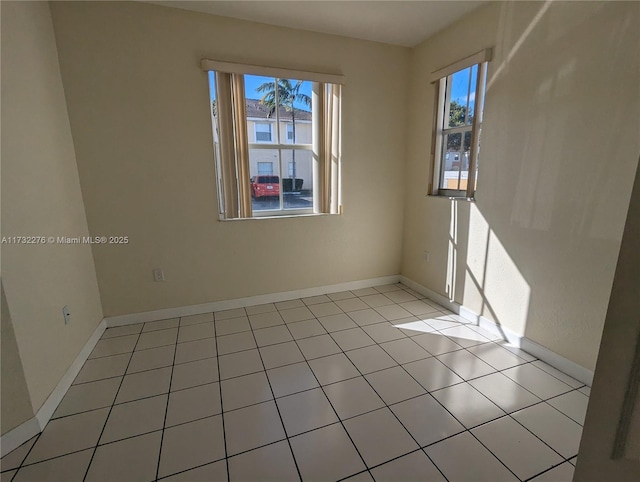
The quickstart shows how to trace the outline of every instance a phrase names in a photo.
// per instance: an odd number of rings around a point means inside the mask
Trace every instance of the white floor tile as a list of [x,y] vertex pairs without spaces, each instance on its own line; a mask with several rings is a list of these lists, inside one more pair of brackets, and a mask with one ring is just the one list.
[[387,320],[389,321],[401,319],[411,317],[413,313],[411,313],[400,306],[395,304],[387,305],[376,307],[375,310]]
[[303,480],[338,480],[360,472],[366,468],[355,448],[341,424],[338,423],[291,438],[290,442]]
[[272,399],[273,397],[266,374],[263,372],[253,374],[221,381],[223,409],[226,411],[232,410]]
[[518,482],[517,478],[510,472],[479,442],[473,436],[467,432],[455,436],[426,448],[425,452],[450,481],[487,482]]
[[205,338],[210,338],[215,336],[214,324],[212,320],[211,322],[209,322],[186,326],[180,326],[178,334],[178,343],[193,341]]
[[464,381],[462,379],[438,360],[433,357],[405,364],[403,366],[428,392],[459,383]]
[[273,303],[267,303],[263,304],[245,307],[247,315],[254,315],[269,312],[278,311]]
[[391,321],[391,323],[409,337],[414,337],[426,333],[433,333],[437,331],[425,322],[421,321],[414,317]]
[[377,293],[375,294],[360,297],[360,299],[370,307],[374,308],[386,305],[394,305],[394,302],[382,294]]
[[307,390],[319,386],[315,377],[308,364],[304,362],[267,370],[267,374],[274,394],[276,398]]
[[220,356],[218,360],[220,372],[220,376],[222,380],[250,374],[262,371],[263,370],[263,366],[260,355],[257,349],[252,349]]
[[573,391],[548,400],[548,403],[575,421],[581,425],[585,425],[584,424],[588,403],[588,397],[579,391]]
[[217,343],[218,353],[221,355],[237,352],[258,347],[257,346],[254,339],[253,333],[249,332],[245,332],[234,334],[217,337]]
[[529,478],[563,461],[561,457],[527,430],[511,418],[507,416],[476,428],[471,431],[485,446],[522,480]]
[[502,373],[542,399],[547,399],[572,390],[572,388],[559,380],[536,367],[531,364],[527,364],[514,367],[504,371]]
[[384,464],[376,468],[371,471],[376,481],[381,482],[414,481],[431,481],[435,482],[440,481],[446,481],[435,465],[429,459],[423,451],[419,450]]
[[253,330],[258,347],[267,346],[294,340],[285,324],[277,326],[257,330]]
[[10,472],[2,472],[0,479],[3,482],[13,481],[18,482],[55,482],[77,480],[83,480],[85,474],[93,453],[93,448],[35,464],[22,467],[16,475],[16,471]]
[[337,302],[337,301],[355,298],[357,296],[352,293],[353,292],[348,291],[345,291],[341,292],[331,293],[327,295],[330,299]]
[[215,322],[215,332],[216,336],[222,336],[224,335],[238,333],[251,330],[251,328],[248,317],[244,315],[244,317],[219,320]]
[[493,343],[486,343],[466,348],[473,354],[496,369],[501,370],[507,369],[527,362],[521,358],[497,344]]
[[311,320],[306,320],[298,322],[290,323],[287,325],[292,335],[296,340],[313,336],[319,335],[326,334],[326,331],[319,321],[315,319]]
[[438,312],[435,308],[421,300],[416,300],[400,303],[400,306],[414,315],[423,315]]
[[266,346],[259,349],[260,351],[264,365],[266,369],[274,368],[303,361],[304,361],[304,357],[295,342],[288,342],[275,345]]
[[170,426],[212,416],[221,413],[221,407],[220,386],[218,382],[170,393],[165,425]]
[[382,343],[399,339],[406,338],[406,335],[397,327],[389,323],[377,323],[379,324],[370,325],[363,327],[363,330],[374,340],[378,343]]
[[340,312],[339,314],[334,314],[332,315],[319,317],[318,320],[322,325],[327,332],[335,332],[352,328],[356,328],[358,326],[344,313]]
[[101,338],[102,339],[107,339],[112,337],[128,335],[137,334],[141,332],[144,324],[136,324],[134,325],[128,325],[117,327],[107,328]]
[[331,356],[310,360],[309,364],[311,368],[321,385],[325,385],[341,381],[360,376],[359,371],[343,353],[339,353]]
[[506,412],[510,413],[540,402],[540,399],[501,373],[495,373],[483,377],[472,380],[469,383],[494,403]]
[[545,403],[540,403],[512,414],[512,417],[527,428],[566,459],[577,455],[580,443],[582,432],[582,427],[572,420],[552,407]]
[[435,356],[462,349],[462,347],[445,336],[438,333],[427,333],[412,337],[412,339],[430,353]]
[[467,383],[457,385],[433,392],[432,395],[452,414],[466,427],[470,428],[505,415],[503,411],[489,400],[473,388]]
[[303,298],[302,299],[303,303],[308,306],[324,303],[330,302],[333,300],[326,295],[316,295],[318,296],[314,296]]
[[362,326],[377,323],[383,322],[386,320],[380,314],[373,310],[372,308],[361,310],[350,312],[349,311],[348,316],[356,322],[360,326]]
[[279,325],[284,324],[284,320],[278,311],[269,311],[252,315],[249,315],[249,319],[251,327],[255,330]]
[[368,288],[364,288],[353,290],[350,291],[356,296],[361,297],[371,295],[379,293],[377,290],[371,287],[366,287]]
[[182,482],[205,481],[222,481],[227,480],[227,464],[226,460],[221,460],[216,462],[207,464],[197,468],[185,471],[175,475],[162,479],[162,482]]
[[332,333],[332,337],[343,351],[347,351],[376,344],[367,333],[360,327],[355,328],[349,329]]
[[422,447],[429,445],[456,434],[465,430],[465,427],[462,425],[430,395],[423,395],[391,406],[390,408],[400,420],[405,427],[418,442]]
[[175,344],[177,340],[178,328],[174,328],[172,329],[167,329],[144,333],[141,334],[135,349],[140,350]]
[[463,325],[454,327],[439,331],[444,335],[449,337],[458,344],[464,347],[469,347],[483,343],[489,342],[490,340],[479,333]]
[[370,307],[368,305],[358,298],[351,298],[349,299],[339,300],[335,302],[344,312],[348,312],[366,309]]
[[[223,458],[225,454],[225,445],[223,432],[222,415],[216,416],[165,429],[162,441],[162,448],[160,456],[159,477],[170,475],[199,465],[203,465]],[[229,434],[226,439],[229,440]]]
[[[295,481],[299,480],[298,474],[289,444],[285,441],[282,441],[269,445],[229,458],[228,462],[229,466],[229,479],[232,481],[256,481],[260,480],[287,481]],[[221,480],[208,478],[198,480]]]
[[215,357],[217,353],[216,344],[216,339],[212,338],[205,338],[205,339],[178,344],[176,347],[175,359],[175,363],[178,364],[208,358]]
[[343,312],[335,302],[329,301],[330,302],[308,305],[309,310],[313,313],[314,316],[318,318],[325,317],[333,315],[342,314]]
[[338,422],[339,420],[328,400],[320,388],[310,390],[281,398],[276,400],[281,415],[283,420],[285,429],[289,437],[311,430]]
[[372,467],[397,457],[408,453],[418,448],[417,444],[388,408],[382,409],[352,418],[344,422],[345,427],[366,463],[368,467]]
[[280,314],[286,323],[301,321],[315,318],[314,314],[305,306],[280,311]]
[[297,341],[299,347],[306,359],[309,360],[342,352],[339,347],[329,335],[321,335],[303,339]]
[[299,299],[293,299],[295,300],[291,300],[280,302],[276,302],[275,305],[277,309],[277,310],[281,311],[289,309],[301,307],[305,307],[306,305]]
[[383,407],[384,403],[363,377],[359,377],[325,386],[324,390],[332,405],[339,417],[343,420],[373,410]]
[[[179,326],[185,326],[202,323],[214,321],[214,313],[203,313],[194,315],[184,316],[180,318]],[[244,310],[241,308],[236,310],[229,310],[221,312],[216,313],[215,317],[222,319],[226,317],[237,317],[241,316],[245,314]]]
[[[216,312],[213,314],[216,321],[225,319],[241,317],[246,315],[247,311],[243,308],[235,308],[237,309],[232,309],[220,311]],[[209,317],[211,314],[205,314],[203,315],[194,315],[196,316]],[[213,321],[208,319],[207,319],[207,321]]]
[[574,474],[575,468],[570,462],[566,462],[532,479],[531,478],[531,482],[572,482]]
[[394,302],[399,304],[401,303],[408,302],[417,301],[417,298],[403,290],[394,290],[396,291],[385,292],[385,296]]
[[100,482],[119,480],[154,480],[156,473],[161,441],[161,431],[131,438],[106,445],[102,445],[97,448],[87,474],[85,481]]
[[403,368],[398,366],[366,375],[365,377],[381,398],[388,404],[392,404],[427,393]]
[[159,396],[130,402],[114,406],[110,413],[99,442],[102,444],[158,430],[162,430],[165,418],[165,414],[167,405],[167,395],[161,395]]
[[414,341],[409,338],[405,338],[379,344],[396,362],[403,364],[430,357],[431,355]]
[[227,451],[227,455],[230,456],[284,439],[285,433],[274,400],[224,413],[224,419]]
[[437,358],[462,378],[468,380],[490,374],[495,372],[496,370],[471,353],[466,350],[460,350],[458,351],[452,352],[437,356]]
[[362,374],[365,374],[391,367],[398,365],[383,349],[376,345],[350,351],[346,353],[355,366],[359,369]]
[[171,381],[171,391],[179,390],[205,384],[211,383],[219,380],[217,362],[217,358],[210,358],[178,365],[173,368],[173,373]]
[[567,384],[573,388],[578,388],[584,385],[582,382],[578,381],[544,362],[540,360],[536,360],[531,364],[537,367],[562,381]]

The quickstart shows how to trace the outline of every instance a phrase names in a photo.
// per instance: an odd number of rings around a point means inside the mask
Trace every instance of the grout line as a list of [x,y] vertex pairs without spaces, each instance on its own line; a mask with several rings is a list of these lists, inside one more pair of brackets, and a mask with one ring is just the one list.
[[[273,403],[276,408],[287,443],[297,472],[300,480],[302,480],[302,477],[298,463],[294,454],[290,439],[288,435],[280,409],[280,408],[276,401],[275,393],[264,362],[262,354],[257,346],[257,348],[258,354],[260,358],[269,387],[273,397]],[[255,330],[252,329],[252,333],[254,340],[257,345],[257,340],[255,336]],[[288,327],[287,329],[288,333],[289,331]]]
[[217,328],[215,321],[215,313],[214,316],[214,337],[216,349],[216,362],[218,374],[219,393],[220,401],[220,413],[222,425],[224,450],[226,471],[227,475],[227,482],[230,481],[227,445],[226,434],[223,399],[222,392],[222,384],[220,364],[220,355],[218,349],[218,337],[216,332]]
[[166,424],[168,413],[169,404],[171,396],[171,387],[173,383],[173,377],[178,344],[177,341],[180,330],[180,319],[178,325],[178,330],[176,334],[176,344],[174,345],[173,362],[171,366],[171,372],[169,380],[169,392],[167,395],[164,418],[163,419],[163,426],[161,436],[157,462],[156,467],[156,473],[155,478],[157,479],[159,475],[159,471],[160,465],[165,432],[166,428]]
[[[294,339],[295,344],[303,355],[304,361],[299,363],[306,363],[307,367],[310,371],[316,380],[316,383],[318,383],[318,387],[313,388],[320,388],[326,400],[327,400],[338,420],[339,421],[334,423],[340,423],[342,428],[351,442],[362,462],[365,468],[367,473],[373,478],[366,462],[360,451],[351,436],[334,406],[317,376],[313,370],[309,362],[310,360],[306,358],[299,345],[298,344],[297,340]],[[287,328],[290,332],[288,325]],[[357,472],[362,473],[363,471]],[[350,477],[350,475],[346,477]],[[295,454],[294,459],[295,461]]]
[[[86,480],[101,438],[103,434],[114,406],[117,398],[122,386],[124,379],[124,374],[121,380],[108,413],[99,436],[96,441],[91,457],[83,478],[83,482]],[[129,366],[133,357],[133,352],[138,343],[140,339],[141,334],[139,333],[136,341],[134,345],[134,348],[127,364],[127,368],[125,369],[125,373]]]

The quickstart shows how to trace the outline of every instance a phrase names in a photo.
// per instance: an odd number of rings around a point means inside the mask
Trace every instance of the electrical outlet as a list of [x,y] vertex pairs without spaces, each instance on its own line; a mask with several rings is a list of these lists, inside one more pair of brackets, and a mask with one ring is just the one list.
[[65,326],[71,322],[71,315],[69,309],[67,305],[66,305],[62,308],[62,312],[64,319]]
[[423,258],[425,262],[429,262],[430,260],[430,252],[425,250],[423,253]]
[[160,268],[154,268],[153,271],[153,277],[155,282],[160,282],[165,280],[164,274],[162,269]]

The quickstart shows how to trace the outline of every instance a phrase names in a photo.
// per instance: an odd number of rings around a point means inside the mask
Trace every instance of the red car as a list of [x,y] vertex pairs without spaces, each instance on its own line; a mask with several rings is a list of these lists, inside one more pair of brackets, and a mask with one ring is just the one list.
[[251,179],[251,194],[253,198],[272,197],[279,197],[280,191],[279,177],[271,175],[261,175],[255,176]]

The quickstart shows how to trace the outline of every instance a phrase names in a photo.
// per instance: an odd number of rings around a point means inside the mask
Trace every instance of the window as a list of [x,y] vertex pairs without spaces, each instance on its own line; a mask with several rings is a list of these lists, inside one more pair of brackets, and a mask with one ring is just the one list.
[[[218,185],[220,216],[225,219],[320,213],[338,213],[340,209],[339,177],[340,163],[340,137],[341,75],[312,73],[228,63],[205,59],[201,63],[209,78],[214,147]],[[252,139],[246,135],[253,131],[256,136]],[[266,175],[271,176],[269,182],[264,181]]]
[[257,162],[257,165],[258,175],[268,175],[273,174],[273,163],[271,162]]
[[261,142],[272,142],[272,138],[271,123],[255,123],[255,139],[256,143]]
[[486,81],[487,63],[490,59],[491,51],[487,49],[457,63],[433,73],[432,80],[436,87],[434,130],[432,145],[432,157],[433,179],[430,189],[430,194],[445,196],[473,198],[477,187],[478,160]]

